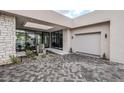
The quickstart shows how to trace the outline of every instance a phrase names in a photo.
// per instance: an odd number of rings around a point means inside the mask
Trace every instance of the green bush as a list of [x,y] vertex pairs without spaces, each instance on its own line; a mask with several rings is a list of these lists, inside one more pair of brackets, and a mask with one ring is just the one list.
[[29,50],[26,50],[26,55],[27,57],[32,59],[36,59],[36,55],[33,51]]
[[22,62],[15,56],[13,55],[8,56],[10,57],[10,61],[15,64]]
[[42,58],[46,58],[46,54],[44,54],[43,53]]

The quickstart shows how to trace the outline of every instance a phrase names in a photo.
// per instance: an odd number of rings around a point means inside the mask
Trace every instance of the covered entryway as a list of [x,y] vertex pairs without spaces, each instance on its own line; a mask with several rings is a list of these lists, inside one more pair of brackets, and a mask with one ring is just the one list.
[[100,55],[100,52],[101,48],[100,50],[101,45],[100,47],[101,43],[101,33],[99,32],[95,33],[90,33],[76,34],[75,37],[75,42],[74,49],[79,52],[88,53],[89,54]]
[[67,27],[59,25],[52,23],[46,22],[41,20],[37,20],[32,18],[18,15],[14,16],[16,17],[16,30],[17,34],[16,47],[17,52],[20,52],[26,50],[27,46],[31,49],[32,49],[32,46],[35,51],[37,47],[40,44],[44,44],[45,46],[45,48],[52,48],[61,49],[61,51],[63,47],[62,43],[63,45],[62,30],[66,28]]

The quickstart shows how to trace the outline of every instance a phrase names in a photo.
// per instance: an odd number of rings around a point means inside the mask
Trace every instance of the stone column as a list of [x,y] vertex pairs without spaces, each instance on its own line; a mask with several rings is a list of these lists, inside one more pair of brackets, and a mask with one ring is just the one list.
[[16,53],[16,32],[15,28],[16,26],[15,21],[15,17],[13,16],[11,16],[0,14],[0,65],[9,63],[9,56],[11,55],[15,55]]

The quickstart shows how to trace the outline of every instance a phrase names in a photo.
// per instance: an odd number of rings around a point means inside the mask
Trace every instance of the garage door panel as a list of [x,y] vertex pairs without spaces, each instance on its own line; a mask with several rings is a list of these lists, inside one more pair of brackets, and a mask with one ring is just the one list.
[[100,55],[100,33],[96,33],[94,34],[90,34],[80,35],[76,35],[75,40],[74,50],[77,51],[91,54]]

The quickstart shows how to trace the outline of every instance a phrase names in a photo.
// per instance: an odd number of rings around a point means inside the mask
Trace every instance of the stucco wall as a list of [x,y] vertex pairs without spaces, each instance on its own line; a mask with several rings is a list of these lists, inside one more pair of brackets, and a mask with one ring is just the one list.
[[16,37],[15,32],[15,17],[5,15],[1,15],[0,13],[0,65],[3,64],[5,64],[9,62],[8,59],[9,61],[9,55],[15,55],[16,52],[15,49],[16,38],[15,35]]
[[124,15],[120,15],[122,14],[119,15],[115,17],[117,18],[113,18],[112,22],[111,20],[110,34],[110,57],[111,61],[119,62],[124,64],[124,42],[123,44],[124,38]]
[[70,29],[64,29],[63,32],[63,51],[68,52],[69,52],[70,48],[70,47],[71,43],[70,45],[71,38],[71,34]]
[[97,23],[105,22],[106,21],[110,21],[110,60],[116,62],[123,63],[124,65],[124,42],[123,44],[124,36],[124,10],[99,10],[95,11],[84,16],[79,17],[73,20],[72,26],[73,24],[72,28],[83,26],[89,25]]
[[[77,45],[76,44],[75,38],[76,36],[74,35],[79,34],[85,33],[100,32],[101,34],[101,39],[100,42],[101,40],[100,51],[100,55],[102,58],[104,53],[105,53],[107,58],[109,59],[110,55],[110,50],[109,52],[110,46],[109,44],[111,43],[109,43],[110,39],[110,33],[109,35],[110,31],[109,32],[110,28],[110,25],[108,21],[107,23],[103,23],[89,26],[78,28],[72,30],[71,32],[71,36],[73,36],[73,39],[71,39],[71,45],[73,52],[76,52],[76,50],[75,50]],[[105,38],[105,34],[107,34],[107,38]],[[89,48],[93,46],[88,46]],[[81,41],[80,42],[81,44]]]

